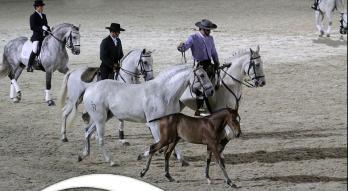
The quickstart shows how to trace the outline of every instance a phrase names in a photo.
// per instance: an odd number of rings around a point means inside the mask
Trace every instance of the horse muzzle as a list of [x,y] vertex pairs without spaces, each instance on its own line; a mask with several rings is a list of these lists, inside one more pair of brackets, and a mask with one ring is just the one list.
[[212,87],[210,88],[208,88],[204,90],[204,93],[206,97],[209,97],[213,95],[214,93],[214,88]]

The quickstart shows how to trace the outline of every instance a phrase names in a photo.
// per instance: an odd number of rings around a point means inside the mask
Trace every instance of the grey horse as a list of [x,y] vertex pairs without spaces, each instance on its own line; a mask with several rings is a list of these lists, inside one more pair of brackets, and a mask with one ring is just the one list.
[[[61,132],[62,136],[61,140],[64,142],[68,141],[66,134],[66,128],[70,127],[76,114],[77,106],[82,102],[82,98],[86,88],[93,84],[93,83],[97,81],[97,73],[99,68],[86,67],[83,67],[70,71],[66,74],[63,80],[61,91],[60,100],[61,101],[60,105],[63,106],[62,111],[62,123]],[[116,75],[115,73],[115,80],[126,83],[133,84],[140,83],[139,78],[142,76],[146,82],[147,81],[153,79],[153,59],[151,54],[152,52],[145,49],[136,49],[130,51],[125,55],[121,61],[121,67],[119,73]],[[123,132],[124,122],[120,120],[119,130],[122,137]],[[122,139],[121,142],[126,145],[129,144],[125,139]]]
[[315,11],[315,14],[316,26],[319,32],[319,37],[321,37],[325,34],[322,21],[323,21],[325,15],[327,17],[328,25],[327,31],[326,32],[326,36],[330,38],[330,34],[332,25],[332,15],[334,10],[337,9],[342,13],[344,12],[344,9],[342,0],[319,0],[318,8],[319,9]]
[[[179,99],[184,91],[189,86],[193,87],[193,91],[203,88],[206,96],[211,96],[214,92],[213,86],[203,68],[193,69],[191,65],[178,65],[162,72],[153,80],[140,84],[127,84],[118,82],[111,80],[104,80],[93,84],[86,89],[83,99],[84,106],[90,117],[91,122],[87,129],[85,137],[85,148],[82,156],[79,156],[79,161],[89,155],[90,149],[90,135],[97,129],[98,141],[106,161],[113,165],[114,163],[104,146],[104,134],[106,121],[113,116],[120,120],[132,121],[142,123],[147,123],[156,142],[159,141],[158,119],[167,115],[180,112],[180,106]],[[177,148],[175,151],[179,160],[182,159],[180,152]],[[145,155],[149,155],[147,150]]]
[[[55,105],[55,104],[51,96],[51,80],[53,72],[57,70],[62,73],[67,73],[69,69],[68,66],[68,60],[69,60],[67,51],[65,47],[69,48],[73,54],[77,55],[80,54],[80,38],[79,27],[67,23],[63,23],[52,28],[52,32],[43,41],[39,57],[42,67],[37,64],[33,65],[35,69],[40,69],[46,72],[46,81],[45,100],[49,106]],[[3,56],[3,61],[0,67],[0,77],[8,76],[11,80],[10,93],[10,98],[15,102],[19,102],[21,99],[21,90],[17,82],[17,81],[23,70],[27,66],[29,55],[31,51],[31,43],[27,37],[19,37],[8,42],[5,46]]]

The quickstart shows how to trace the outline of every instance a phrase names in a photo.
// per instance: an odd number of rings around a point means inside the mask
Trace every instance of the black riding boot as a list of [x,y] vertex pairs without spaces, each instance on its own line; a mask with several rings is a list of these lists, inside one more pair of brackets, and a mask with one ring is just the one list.
[[33,72],[33,64],[35,60],[36,56],[37,55],[33,52],[31,52],[29,59],[27,68],[27,72]]
[[317,10],[318,5],[318,1],[316,1],[315,0],[314,5],[311,6],[312,9]]
[[196,101],[197,107],[194,115],[196,116],[200,116],[200,109],[203,105],[204,104],[204,100],[202,99],[196,98]]

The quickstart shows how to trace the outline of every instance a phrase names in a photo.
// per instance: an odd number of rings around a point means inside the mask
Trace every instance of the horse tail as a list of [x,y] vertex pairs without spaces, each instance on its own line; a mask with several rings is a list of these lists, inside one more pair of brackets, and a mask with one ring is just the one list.
[[2,78],[8,75],[10,71],[10,67],[8,66],[10,66],[8,61],[5,55],[6,54],[3,54],[3,58],[2,63],[0,61],[0,78]]
[[71,71],[69,71],[64,77],[62,85],[59,99],[60,103],[60,107],[63,108],[63,106],[64,106],[67,95],[67,85],[69,77],[71,73]]

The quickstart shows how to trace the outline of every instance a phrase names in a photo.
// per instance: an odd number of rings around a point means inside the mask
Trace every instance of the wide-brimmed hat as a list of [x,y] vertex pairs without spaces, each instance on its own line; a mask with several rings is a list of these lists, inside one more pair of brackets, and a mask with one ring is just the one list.
[[212,29],[216,29],[217,27],[217,25],[213,23],[209,20],[205,19],[204,19],[200,21],[195,23],[195,26],[199,27],[199,28],[211,30]]
[[116,32],[122,31],[124,31],[126,30],[122,28],[121,29],[120,24],[116,23],[111,23],[110,27],[106,27],[106,29],[110,29],[108,30]]
[[35,0],[33,5],[34,7],[39,6],[44,6],[45,4],[45,2],[44,4],[42,0]]

